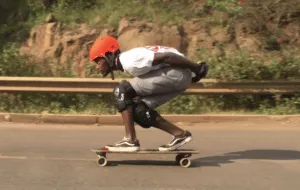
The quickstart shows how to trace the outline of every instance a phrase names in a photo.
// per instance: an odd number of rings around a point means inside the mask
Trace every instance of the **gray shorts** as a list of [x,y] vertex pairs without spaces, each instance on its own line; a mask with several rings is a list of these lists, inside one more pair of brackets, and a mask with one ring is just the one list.
[[154,109],[158,107],[172,99],[178,95],[182,93],[188,88],[191,83],[191,77],[192,77],[190,69],[185,69],[169,67],[165,67],[157,70],[152,71],[142,76],[136,77],[129,81],[132,86],[140,97],[142,101],[146,103],[150,107],[148,108]]

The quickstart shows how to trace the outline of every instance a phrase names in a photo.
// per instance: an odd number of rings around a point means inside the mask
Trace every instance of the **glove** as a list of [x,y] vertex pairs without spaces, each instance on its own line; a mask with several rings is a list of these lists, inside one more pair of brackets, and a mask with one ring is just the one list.
[[195,75],[196,76],[192,77],[192,83],[195,83],[199,81],[203,78],[206,77],[207,74],[209,69],[208,64],[207,66],[206,62],[200,62],[199,66],[197,67],[195,71],[194,70]]

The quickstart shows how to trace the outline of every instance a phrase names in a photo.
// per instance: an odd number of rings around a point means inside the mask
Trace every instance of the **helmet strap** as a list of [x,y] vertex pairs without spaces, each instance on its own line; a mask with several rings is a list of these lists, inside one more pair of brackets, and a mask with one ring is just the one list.
[[114,74],[113,70],[114,64],[113,59],[114,61],[115,55],[113,54],[112,53],[111,58],[110,60],[108,56],[104,56],[104,59],[108,62],[109,66],[109,70],[111,70],[109,72],[111,75],[112,80],[116,79],[114,78]]
[[112,80],[114,80],[115,79],[113,70],[112,71],[112,68],[110,72]]

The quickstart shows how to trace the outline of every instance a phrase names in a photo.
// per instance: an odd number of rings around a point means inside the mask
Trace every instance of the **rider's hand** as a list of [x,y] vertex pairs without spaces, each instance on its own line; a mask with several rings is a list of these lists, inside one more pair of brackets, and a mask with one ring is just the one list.
[[199,66],[194,70],[196,71],[192,71],[196,74],[194,75],[196,76],[192,77],[192,83],[196,83],[196,82],[200,81],[200,79],[204,78],[207,74],[208,73],[208,69],[209,69],[207,64],[205,63],[207,62],[200,62]]

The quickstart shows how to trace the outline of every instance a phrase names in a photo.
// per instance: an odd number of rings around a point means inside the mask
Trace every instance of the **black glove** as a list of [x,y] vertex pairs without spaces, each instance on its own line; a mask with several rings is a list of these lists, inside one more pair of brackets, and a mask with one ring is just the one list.
[[208,64],[207,66],[206,62],[201,62],[195,71],[194,70],[195,75],[196,76],[192,77],[192,83],[195,83],[199,81],[203,78],[206,77],[207,74],[209,69]]

